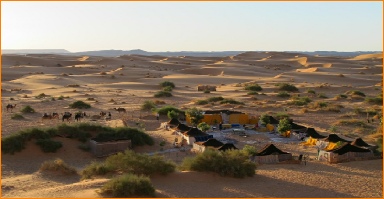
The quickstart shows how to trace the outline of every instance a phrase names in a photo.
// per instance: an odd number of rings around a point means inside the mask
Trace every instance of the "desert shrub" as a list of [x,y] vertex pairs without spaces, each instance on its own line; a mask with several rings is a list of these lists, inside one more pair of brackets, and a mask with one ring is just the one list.
[[63,97],[62,95],[57,98],[59,100],[63,100],[64,99],[64,95]]
[[57,100],[53,97],[51,97],[51,101],[55,101]]
[[337,128],[335,125],[331,125],[333,126],[330,126],[329,131],[334,133],[337,132],[338,129]]
[[209,102],[216,102],[224,100],[225,99],[221,96],[217,96],[219,97],[211,97],[207,99]]
[[141,106],[141,110],[147,111],[154,110],[152,109],[156,108],[156,106],[154,102],[149,100],[145,100],[147,101],[144,101],[143,105]]
[[256,91],[261,91],[262,89],[262,87],[260,85],[256,84],[251,84],[246,86],[245,85],[245,90]]
[[96,135],[93,139],[94,140],[98,142],[106,142],[116,140],[131,140],[132,147],[133,146],[153,145],[154,144],[154,140],[147,134],[143,132],[143,131],[136,128],[126,127],[118,127],[118,128],[111,129],[113,128],[108,128],[109,130],[108,131],[104,131]]
[[90,151],[91,148],[90,147],[88,144],[83,144],[85,143],[81,144],[77,147],[80,149],[84,151]]
[[347,91],[346,94],[352,95],[356,95],[364,97],[366,96],[363,92],[356,90],[350,90],[352,91]]
[[256,95],[260,94],[256,91],[251,91],[246,94],[248,95]]
[[225,99],[221,101],[220,104],[239,104],[244,105],[244,103],[242,102],[237,101],[233,99]]
[[269,115],[265,114],[263,114],[260,116],[260,120],[262,125],[266,125],[270,123],[270,119]]
[[156,110],[156,112],[160,114],[161,115],[166,115],[169,113],[167,112],[174,111],[178,113],[183,114],[184,114],[184,111],[181,110],[177,108],[170,105],[166,105],[168,106],[164,106]]
[[308,92],[307,93],[313,94],[317,94],[316,93],[314,90],[310,89],[306,91]]
[[104,175],[113,171],[113,169],[109,167],[107,167],[105,163],[102,163],[93,161],[93,162],[85,167],[80,173],[82,177],[82,179],[88,179],[93,177],[94,176],[100,176]]
[[294,97],[291,102],[288,103],[291,104],[299,106],[307,105],[308,103],[312,101],[310,98],[306,97]]
[[177,119],[179,115],[179,113],[173,110],[172,110],[168,112],[167,115],[169,119],[173,119],[173,118]]
[[163,91],[170,92],[174,89],[170,86],[165,86],[164,88],[163,86]]
[[15,99],[12,97],[9,99],[12,101]]
[[327,105],[324,109],[324,110],[333,112],[337,112],[337,113],[341,112],[341,108],[342,108],[344,107],[340,105],[330,104],[331,105]]
[[289,120],[286,118],[282,118],[284,119],[279,120],[279,124],[277,129],[280,134],[285,133],[287,131],[291,130],[292,127]]
[[168,91],[159,91],[153,95],[155,96],[153,97],[171,97],[172,95],[173,94]]
[[123,197],[121,198],[130,197],[139,197],[137,196],[154,197],[155,195],[155,189],[152,184],[149,178],[144,176],[139,176],[132,174],[124,174],[124,175],[114,178],[113,179],[109,181],[101,187],[101,194],[106,194],[111,195],[114,197]]
[[192,124],[195,125],[199,124],[200,120],[202,120],[204,118],[202,110],[198,109],[194,107],[195,108],[188,109],[186,112],[186,113],[191,119]]
[[163,81],[165,82],[161,82],[160,85],[162,87],[167,87],[168,86],[172,88],[175,88],[175,84],[173,82],[167,81]]
[[222,176],[226,176],[239,178],[243,178],[247,176],[252,177],[255,173],[256,165],[252,162],[250,160],[248,155],[240,150],[234,150],[220,151],[208,149],[192,158],[185,158],[182,163],[180,167],[181,170],[197,171],[204,172],[214,172],[219,174]]
[[40,94],[35,97],[35,98],[39,99],[47,97],[49,95],[43,94],[45,93],[40,93]]
[[27,105],[28,106],[24,106],[21,110],[22,113],[35,113],[35,111],[31,106]]
[[335,122],[334,125],[341,125],[345,126],[360,127],[366,128],[369,126],[362,120],[355,119],[351,119],[349,120],[340,120]]
[[275,117],[277,117],[275,118],[279,120],[285,118],[289,119],[290,117],[288,113],[284,112],[279,112],[277,113],[276,113]]
[[323,93],[319,93],[318,96],[318,98],[329,98]]
[[76,84],[71,84],[67,85],[67,87],[80,87],[80,85]]
[[61,159],[58,158],[53,161],[46,161],[42,163],[39,170],[44,172],[45,171],[55,172],[59,172],[63,174],[77,174],[77,173],[76,169],[72,167],[67,164]]
[[210,125],[204,122],[200,123],[197,125],[197,129],[198,127],[201,131],[205,132],[211,128]]
[[208,100],[198,100],[194,103],[197,105],[205,105],[209,103]]
[[69,105],[70,108],[74,108],[81,109],[85,108],[86,109],[91,108],[91,105],[82,101],[77,101]]
[[39,145],[43,152],[48,153],[53,153],[57,151],[58,149],[62,147],[62,143],[58,141],[56,141],[49,139],[38,139],[36,142],[37,145]]
[[205,92],[206,94],[210,93],[210,90],[204,90],[204,94]]
[[364,100],[367,102],[373,104],[382,105],[383,103],[383,98],[379,96],[378,97],[370,98],[368,97]]
[[25,148],[25,144],[27,140],[27,139],[20,135],[20,133],[18,134],[13,134],[9,136],[5,137],[2,137],[1,149],[2,153],[8,153],[13,154],[22,150]]
[[23,119],[25,118],[21,115],[16,113],[12,115],[11,118],[11,119],[18,120]]
[[317,101],[315,102],[309,105],[311,106],[308,107],[315,109],[320,108],[320,109],[328,106],[328,103],[327,102]]
[[278,93],[277,96],[278,97],[290,97],[290,94],[285,91],[282,91]]
[[284,83],[280,83],[275,85],[279,87],[279,90],[284,91],[288,91],[293,92],[298,91],[297,87],[291,84]]
[[254,146],[246,145],[245,145],[242,150],[243,152],[249,156],[253,156],[257,154],[257,150]]

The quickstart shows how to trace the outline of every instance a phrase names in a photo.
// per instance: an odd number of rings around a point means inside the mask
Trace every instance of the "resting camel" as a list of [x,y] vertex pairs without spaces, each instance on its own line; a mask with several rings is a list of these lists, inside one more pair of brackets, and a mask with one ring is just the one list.
[[12,113],[12,109],[16,107],[17,104],[11,105],[13,104],[8,104],[6,107],[8,113],[9,108],[11,111]]
[[120,113],[122,113],[120,112],[126,113],[126,109],[124,108],[119,108],[121,107],[117,108],[113,108]]
[[52,119],[56,118],[59,119],[59,114],[55,112],[52,112],[54,113],[47,115],[49,114],[45,113],[44,114],[41,119],[42,121],[48,119]]

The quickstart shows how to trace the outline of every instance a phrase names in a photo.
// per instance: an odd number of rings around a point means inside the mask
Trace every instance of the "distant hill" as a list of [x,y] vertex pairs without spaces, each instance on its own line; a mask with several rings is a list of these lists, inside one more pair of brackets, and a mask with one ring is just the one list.
[[72,53],[64,49],[2,49],[2,54],[59,54]]
[[[98,56],[113,57],[132,54],[139,55],[151,56],[155,55],[164,56],[184,56],[207,57],[219,57],[232,56],[249,51],[177,51],[169,52],[171,51],[161,52],[148,52],[140,49],[130,50],[102,50],[94,51],[74,52],[70,52],[64,49],[12,49],[14,50],[7,49],[2,50],[2,54],[59,54],[68,55],[91,56]],[[310,55],[327,56],[333,56],[352,57],[357,56],[363,54],[368,54],[381,53],[381,51],[361,51],[349,52],[327,51],[284,51],[282,52],[298,53]],[[253,51],[256,52],[272,52],[270,51]]]

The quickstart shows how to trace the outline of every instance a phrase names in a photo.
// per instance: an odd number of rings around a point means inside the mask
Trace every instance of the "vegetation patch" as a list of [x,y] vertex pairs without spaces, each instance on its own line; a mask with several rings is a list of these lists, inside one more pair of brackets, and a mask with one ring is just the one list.
[[358,90],[349,90],[351,91],[347,91],[346,94],[351,95],[356,95],[364,97],[366,96],[364,93]]
[[246,94],[248,95],[256,95],[260,94],[256,91],[251,91]]
[[144,101],[143,105],[141,106],[141,110],[146,111],[150,111],[156,108],[156,106],[155,102],[149,100],[145,100],[147,101]]
[[170,92],[173,90],[173,87],[169,86],[165,86],[164,88],[163,86],[163,91]]
[[180,114],[184,114],[185,112],[175,107],[170,105],[165,105],[167,106],[164,106],[156,110],[156,112],[160,114],[161,115],[166,115],[169,113],[167,112],[174,111]]
[[291,84],[285,83],[279,83],[274,85],[279,87],[277,88],[282,91],[287,91],[294,92],[298,91],[298,88],[295,86]]
[[198,100],[194,103],[197,105],[205,105],[209,103],[209,101],[207,100]]
[[290,94],[285,91],[282,91],[278,93],[277,96],[278,97],[282,97],[283,98],[292,96]]
[[173,82],[167,81],[163,81],[165,82],[162,82],[161,81],[160,86],[164,88],[164,87],[168,87],[168,86],[172,88],[175,88],[175,84]]
[[255,91],[259,91],[263,90],[261,86],[257,84],[249,84],[251,85],[247,85],[245,86],[245,90]]
[[369,97],[365,98],[365,101],[372,104],[381,105],[383,104],[383,97],[378,96],[376,97],[371,98]]
[[292,101],[287,104],[290,104],[300,106],[306,105],[313,100],[309,99],[311,98],[305,97],[296,97],[292,98]]
[[27,105],[28,106],[24,106],[21,110],[22,113],[35,113],[35,111],[31,106]]
[[43,93],[40,93],[39,95],[34,98],[40,99],[50,96]]
[[224,100],[224,98],[220,96],[216,97],[211,97],[207,99],[209,103],[210,102],[216,102]]
[[256,166],[255,163],[251,162],[248,155],[240,150],[227,150],[222,152],[217,150],[207,149],[203,153],[199,154],[194,157],[190,158],[185,158],[182,163],[180,167],[181,170],[193,171],[208,172],[214,172],[219,174],[222,176],[226,176],[239,178],[243,178],[247,176],[252,177],[255,173]]
[[42,163],[39,170],[42,172],[47,172],[45,171],[52,172],[59,172],[59,173],[68,175],[69,174],[77,174],[77,173],[76,169],[72,167],[67,164],[61,159],[58,158],[52,161],[46,161]]
[[24,119],[24,117],[20,114],[15,113],[15,115],[14,113],[11,117],[11,119],[18,120]]
[[168,91],[159,91],[153,95],[155,96],[153,97],[172,97],[172,93]]
[[91,105],[82,101],[77,101],[69,105],[70,108],[85,109],[91,108]]
[[58,149],[62,147],[62,143],[58,141],[56,141],[49,139],[38,139],[36,142],[37,145],[39,145],[43,152],[48,153],[53,153],[57,151]]
[[239,104],[244,105],[244,103],[242,102],[237,101],[233,99],[225,99],[223,100],[219,103],[224,104]]
[[365,128],[370,127],[362,120],[355,119],[351,119],[349,120],[340,120],[334,123],[334,125],[341,125],[345,126],[360,127]]
[[101,194],[107,195],[111,195],[113,197],[118,197],[122,198],[131,197],[154,197],[155,195],[155,189],[151,182],[149,178],[145,176],[139,176],[132,174],[125,174],[123,175],[115,178],[107,182],[101,189]]

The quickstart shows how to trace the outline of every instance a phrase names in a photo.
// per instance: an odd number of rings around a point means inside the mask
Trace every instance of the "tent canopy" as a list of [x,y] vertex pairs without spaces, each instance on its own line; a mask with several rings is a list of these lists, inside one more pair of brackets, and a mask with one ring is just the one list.
[[267,145],[256,154],[256,156],[263,156],[275,154],[289,154],[288,152],[284,152],[279,149],[274,145],[273,144],[269,144]]
[[221,142],[214,138],[211,138],[206,141],[201,143],[201,144],[205,146],[219,147],[225,144]]
[[169,122],[168,120],[168,124],[177,126],[178,125],[180,124],[179,120],[175,118],[171,119]]
[[348,152],[370,152],[370,150],[369,149],[365,149],[357,146],[351,145],[350,143],[346,143],[337,148],[333,150],[330,150],[330,152],[336,153],[340,155],[342,155]]
[[270,122],[268,123],[273,124],[279,124],[279,121],[274,118],[275,117],[269,116],[269,118]]
[[321,140],[325,141],[330,142],[337,142],[341,141],[342,142],[346,142],[350,143],[352,141],[348,141],[341,138],[336,134],[329,134],[328,137],[325,138]]
[[184,124],[178,124],[180,125],[176,125],[178,126],[173,129],[178,130],[182,132],[183,132],[187,131],[191,129],[191,127]]
[[356,138],[351,144],[351,145],[358,146],[366,147],[370,147],[370,145],[366,143],[366,142],[361,139],[363,138]]
[[326,138],[326,136],[321,135],[318,133],[317,132],[314,128],[307,128],[306,132],[305,130],[306,137],[310,137],[318,139],[321,138]]
[[217,150],[224,151],[232,149],[233,150],[238,148],[236,147],[231,143],[227,143],[225,144],[224,144],[221,146],[217,148]]
[[188,131],[184,132],[184,135],[191,137],[198,136],[205,136],[210,134],[207,134],[198,129],[199,128],[194,127],[192,129],[191,127]]

